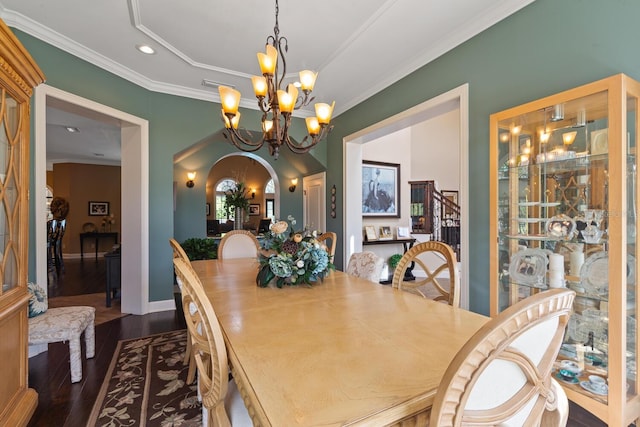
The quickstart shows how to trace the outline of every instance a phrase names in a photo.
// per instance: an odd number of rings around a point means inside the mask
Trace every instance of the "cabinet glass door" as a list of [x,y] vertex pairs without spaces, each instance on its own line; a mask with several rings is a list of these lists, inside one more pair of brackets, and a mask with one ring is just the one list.
[[19,245],[20,225],[18,186],[20,185],[20,156],[21,138],[19,132],[22,125],[20,104],[8,94],[6,90],[2,90],[0,101],[0,230],[0,275],[3,279],[2,291],[5,292],[17,286],[18,280]]

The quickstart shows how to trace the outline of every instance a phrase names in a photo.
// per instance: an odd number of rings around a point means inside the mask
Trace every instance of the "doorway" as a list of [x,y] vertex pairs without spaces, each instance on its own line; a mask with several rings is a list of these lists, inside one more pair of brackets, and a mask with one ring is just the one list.
[[363,160],[362,145],[388,134],[411,126],[437,116],[457,109],[459,116],[459,149],[460,154],[459,163],[459,203],[462,207],[460,222],[461,264],[461,295],[460,306],[468,309],[469,247],[468,176],[468,146],[469,142],[468,121],[468,84],[464,84],[447,92],[366,128],[345,137],[343,148],[343,178],[344,210],[343,227],[344,231],[343,248],[343,261],[345,265],[351,253],[362,251],[362,217],[361,213],[362,197],[362,179],[360,167],[353,167],[353,165],[361,165]]
[[[148,202],[148,143],[148,121],[44,84],[36,87],[34,116],[35,124],[34,216],[37,224],[37,218],[46,218],[46,107],[52,104],[64,105],[71,110],[90,112],[94,118],[99,118],[119,124],[121,140],[121,213],[127,219],[121,223],[121,241],[123,245],[122,270],[121,309],[123,313],[144,314],[149,311],[148,290],[149,265]],[[45,227],[35,226],[35,257],[36,279],[37,283],[47,283],[46,232]]]
[[326,231],[326,173],[323,172],[308,176],[303,177],[303,215],[304,221],[303,228],[325,232]]

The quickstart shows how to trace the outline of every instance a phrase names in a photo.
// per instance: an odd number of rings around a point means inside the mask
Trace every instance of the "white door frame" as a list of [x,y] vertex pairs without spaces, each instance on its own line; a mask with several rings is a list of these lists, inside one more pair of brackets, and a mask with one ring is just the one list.
[[411,126],[424,120],[452,110],[458,107],[460,127],[460,151],[459,168],[460,174],[459,203],[462,207],[461,212],[461,307],[468,308],[469,250],[468,156],[469,146],[469,116],[468,111],[469,85],[467,83],[359,131],[343,138],[343,203],[344,209],[343,228],[344,232],[343,247],[343,261],[345,266],[349,256],[354,252],[362,250],[362,219],[361,208],[362,204],[361,181],[362,145],[389,133]]
[[148,154],[149,140],[148,121],[112,108],[44,84],[35,88],[35,108],[34,112],[35,134],[35,168],[34,173],[35,203],[36,281],[41,284],[47,283],[46,230],[44,223],[46,216],[46,109],[48,100],[57,100],[110,117],[120,122],[121,134],[121,178],[122,216],[127,218],[121,222],[121,241],[123,245],[122,270],[121,309],[122,313],[143,314],[149,312],[149,199],[149,165]]
[[326,172],[321,172],[319,173],[303,177],[303,224],[306,228],[308,198],[307,190],[310,182],[320,180],[321,182],[321,192],[324,196],[320,202],[320,223],[315,225],[315,230],[319,230],[323,232],[327,231],[326,228]]

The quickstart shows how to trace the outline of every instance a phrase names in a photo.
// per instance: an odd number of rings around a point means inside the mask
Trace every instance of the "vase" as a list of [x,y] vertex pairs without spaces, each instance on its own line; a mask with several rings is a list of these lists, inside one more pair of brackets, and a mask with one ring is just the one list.
[[235,209],[234,230],[241,230],[243,229],[244,217],[244,209],[238,207]]

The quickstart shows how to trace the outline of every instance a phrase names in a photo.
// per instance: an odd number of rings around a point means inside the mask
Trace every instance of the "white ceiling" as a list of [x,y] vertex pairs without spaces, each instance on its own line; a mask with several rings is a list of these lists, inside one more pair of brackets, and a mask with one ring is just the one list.
[[[218,1],[207,0],[122,0],[98,1],[76,0],[0,0],[0,16],[7,24],[150,90],[198,99],[219,102],[217,88],[203,86],[204,80],[234,86],[242,92],[242,107],[257,109],[249,77],[259,73],[255,52],[264,51],[266,36],[272,35],[275,22],[275,0]],[[286,83],[295,80],[298,70],[311,69],[319,72],[314,94],[318,103],[336,101],[335,117],[535,0],[279,0],[279,33],[288,39]],[[77,124],[73,113],[49,111],[47,145],[51,155],[69,160],[82,153],[96,159],[95,153],[104,147],[104,157],[108,159],[114,149],[112,131],[95,121],[84,118]],[[156,50],[155,55],[143,55],[135,47],[146,43]],[[81,131],[73,136],[60,130],[60,124],[79,127]],[[82,140],[82,147],[64,148],[63,141]],[[299,116],[313,115],[310,110],[299,112]]]

